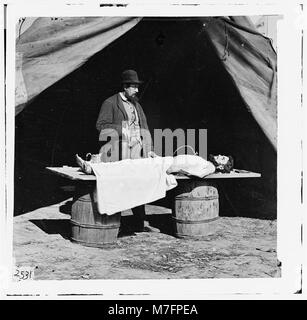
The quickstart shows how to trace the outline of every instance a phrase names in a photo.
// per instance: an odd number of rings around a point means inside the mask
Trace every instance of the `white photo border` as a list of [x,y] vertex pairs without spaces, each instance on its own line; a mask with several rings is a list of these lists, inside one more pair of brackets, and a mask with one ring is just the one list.
[[[13,267],[12,243],[13,237],[14,164],[15,92],[15,43],[16,23],[20,17],[79,16],[209,16],[236,15],[282,15],[283,19],[278,21],[278,150],[278,179],[277,250],[278,258],[282,263],[282,278],[248,279],[196,279],[168,280],[89,280],[33,281],[17,283],[12,281],[10,276],[5,277],[3,294],[7,297],[14,295],[29,295],[36,299],[50,297],[61,298],[61,294],[89,294],[89,299],[112,299],[123,300],[135,297],[139,300],[154,299],[224,299],[235,293],[237,299],[242,299],[242,294],[248,297],[260,293],[264,295],[277,298],[287,294],[292,294],[301,289],[301,270],[303,262],[303,251],[301,237],[301,227],[304,219],[301,202],[301,189],[302,151],[301,141],[304,128],[303,119],[303,109],[301,105],[302,84],[301,73],[302,35],[300,22],[300,7],[298,3],[277,4],[265,3],[264,1],[222,4],[221,1],[203,1],[197,6],[189,6],[164,4],[142,4],[135,1],[125,7],[98,7],[103,1],[93,1],[65,4],[61,1],[45,2],[29,1],[23,5],[22,1],[10,0],[7,6],[6,102],[5,117],[6,125],[5,137],[6,159],[5,180],[1,179],[1,183],[5,182],[6,196],[1,189],[1,200],[4,199],[6,204],[4,221],[1,225],[1,231],[5,229],[5,245],[4,264],[0,266],[3,274],[9,275]],[[114,1],[118,3],[127,3],[130,1]],[[0,142],[4,144],[2,136]]]

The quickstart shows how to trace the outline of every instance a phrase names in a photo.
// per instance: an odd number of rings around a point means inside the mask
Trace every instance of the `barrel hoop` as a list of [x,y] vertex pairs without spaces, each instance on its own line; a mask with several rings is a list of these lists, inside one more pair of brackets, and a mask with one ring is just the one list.
[[71,224],[86,228],[95,229],[113,229],[118,227],[119,229],[120,224],[112,224],[104,226],[98,225],[82,224],[73,220],[70,220]]
[[214,196],[202,197],[192,197],[180,196],[176,196],[175,199],[178,200],[194,201],[209,200],[213,200],[218,199],[218,196]]
[[219,217],[215,217],[210,219],[204,220],[190,221],[192,220],[184,220],[178,219],[174,217],[172,217],[172,219],[179,223],[190,224],[191,224],[208,223],[216,220],[220,218]]
[[78,243],[82,245],[93,247],[101,247],[105,244],[107,244],[116,242],[117,238],[115,240],[107,242],[100,242],[102,243],[96,242],[90,242],[82,240],[81,240],[71,237],[71,241]]

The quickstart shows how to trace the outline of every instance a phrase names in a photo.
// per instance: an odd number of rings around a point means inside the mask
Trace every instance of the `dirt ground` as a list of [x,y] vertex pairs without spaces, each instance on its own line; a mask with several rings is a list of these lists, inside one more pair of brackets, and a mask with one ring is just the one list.
[[[222,278],[279,277],[280,273],[276,253],[276,221],[237,217],[221,217],[217,221],[217,231],[203,240],[193,240],[179,239],[173,236],[171,230],[170,210],[163,207],[150,205],[146,206],[148,219],[152,224],[163,226],[160,233],[141,233],[119,237],[115,244],[106,244],[104,248],[92,248],[73,243],[69,240],[70,225],[70,217],[69,213],[63,213],[63,208],[70,203],[66,201],[23,214],[14,218],[14,256],[17,266],[29,266],[35,268],[35,280],[115,279],[163,279]],[[123,213],[123,219],[128,219],[132,212],[128,211]]]

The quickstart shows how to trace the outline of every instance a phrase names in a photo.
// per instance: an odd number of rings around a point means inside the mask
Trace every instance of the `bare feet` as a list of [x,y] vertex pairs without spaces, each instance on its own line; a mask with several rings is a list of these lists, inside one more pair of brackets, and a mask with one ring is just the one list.
[[157,157],[159,156],[152,151],[149,151],[148,153],[148,157],[155,158],[153,157]]
[[77,153],[76,156],[76,161],[78,165],[84,173],[88,174],[92,174],[93,172],[91,167],[88,162],[83,160]]

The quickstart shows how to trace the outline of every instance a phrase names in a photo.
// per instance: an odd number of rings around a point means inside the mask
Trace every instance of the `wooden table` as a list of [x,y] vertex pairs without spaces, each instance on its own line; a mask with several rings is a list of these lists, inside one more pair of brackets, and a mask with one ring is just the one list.
[[[219,216],[219,204],[218,189],[216,183],[219,179],[236,179],[257,178],[261,177],[261,174],[244,170],[235,169],[229,173],[214,173],[202,178],[179,175],[174,175],[179,185],[175,188],[172,214],[175,226],[175,236],[182,238],[201,238],[206,236],[215,232],[216,226],[215,222]],[[102,215],[97,212],[97,205],[93,199],[95,199],[96,187],[95,183],[96,179],[95,175],[89,175],[82,172],[79,167],[74,167],[65,166],[61,167],[47,167],[46,169],[52,173],[76,182],[76,190],[74,198],[74,203],[72,207],[72,226],[74,240],[79,243],[90,246],[102,246],[107,242],[115,242],[118,232],[113,230],[112,237],[108,235],[100,236],[102,225],[105,230],[111,230],[110,225],[118,228],[119,220],[119,216],[110,216]],[[98,223],[99,227],[96,227]]]
[[[203,178],[194,177],[190,177],[182,175],[175,175],[176,179],[179,180],[184,179],[189,180],[193,179],[194,180],[201,180],[203,181],[209,179],[221,179],[244,178],[260,178],[262,174],[249,171],[243,170],[234,169],[231,173],[214,173],[207,176]],[[58,175],[71,180],[84,181],[96,181],[95,175],[89,175],[82,172],[79,167],[74,167],[64,166],[62,167],[47,167],[46,169],[51,172]]]

